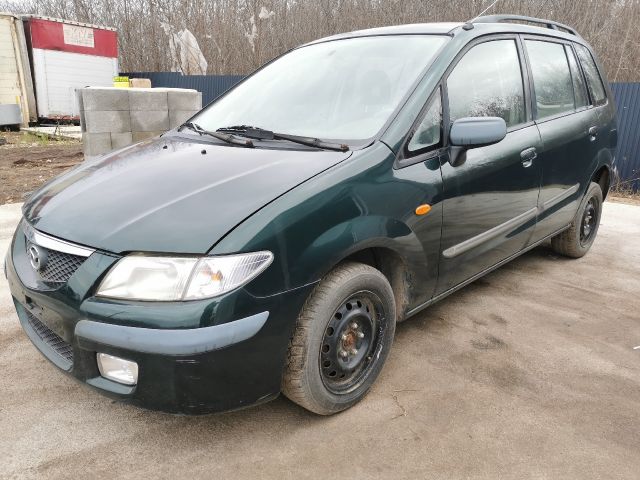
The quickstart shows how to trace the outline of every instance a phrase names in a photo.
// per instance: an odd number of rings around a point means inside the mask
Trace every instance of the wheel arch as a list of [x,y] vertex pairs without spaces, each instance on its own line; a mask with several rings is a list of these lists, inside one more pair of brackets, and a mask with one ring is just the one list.
[[396,303],[397,321],[405,320],[412,296],[411,280],[418,272],[413,272],[417,268],[423,268],[426,263],[426,256],[421,242],[409,226],[400,220],[378,216],[368,216],[356,219],[335,226],[322,234],[300,258],[301,264],[310,264],[315,260],[311,258],[317,255],[317,249],[320,244],[326,253],[316,265],[314,276],[318,280],[341,264],[352,261],[362,263],[377,269],[387,278],[393,290]]
[[608,165],[601,165],[592,175],[590,181],[596,183],[600,185],[603,195],[603,199],[606,199],[607,194],[611,185],[611,173],[610,169]]
[[376,269],[382,273],[390,284],[393,291],[396,307],[396,321],[399,322],[406,319],[406,314],[409,309],[410,277],[406,259],[394,249],[387,247],[367,247],[354,252],[341,260],[338,264],[349,262],[356,262],[368,265]]

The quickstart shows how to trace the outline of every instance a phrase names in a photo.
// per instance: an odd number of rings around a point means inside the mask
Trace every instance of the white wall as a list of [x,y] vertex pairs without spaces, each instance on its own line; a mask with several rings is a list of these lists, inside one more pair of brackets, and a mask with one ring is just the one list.
[[12,26],[12,19],[9,17],[0,17],[0,104],[20,104],[21,90],[15,51],[14,46],[14,39],[11,32]]

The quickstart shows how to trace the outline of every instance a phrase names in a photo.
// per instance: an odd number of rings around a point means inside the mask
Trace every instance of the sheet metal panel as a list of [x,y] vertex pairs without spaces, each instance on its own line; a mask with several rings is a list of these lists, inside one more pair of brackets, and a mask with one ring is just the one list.
[[205,106],[246,77],[242,75],[183,75],[177,72],[133,72],[131,73],[122,73],[123,76],[128,76],[131,78],[149,78],[153,87],[177,88],[194,89],[202,93],[203,98],[202,102]]
[[612,83],[611,87],[616,101],[618,127],[618,146],[616,156],[616,167],[618,175],[622,181],[636,191],[640,191],[640,83]]
[[21,19],[9,14],[0,14],[0,105],[17,105],[20,119],[16,123],[14,115],[4,117],[1,124],[21,124],[26,127],[29,122],[36,119],[34,94],[23,28]]
[[20,102],[16,101],[21,94],[18,74],[17,61],[15,53],[12,31],[12,21],[11,17],[0,17],[0,104],[15,104]]

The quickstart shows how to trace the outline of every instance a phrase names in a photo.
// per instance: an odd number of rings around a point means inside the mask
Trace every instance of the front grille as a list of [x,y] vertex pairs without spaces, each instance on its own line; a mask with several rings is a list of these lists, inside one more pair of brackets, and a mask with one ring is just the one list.
[[58,283],[66,283],[73,274],[82,264],[87,259],[84,257],[75,255],[48,249],[44,249],[47,253],[47,262],[44,268],[38,272],[42,279],[47,282]]
[[24,218],[20,225],[24,236],[25,261],[30,264],[40,281],[34,277],[35,288],[49,287],[44,289],[57,288],[66,283],[70,278],[84,262],[89,257],[94,253],[93,249],[56,238],[34,229]]
[[26,314],[28,323],[31,328],[40,339],[41,340],[52,348],[57,355],[61,357],[61,359],[71,367],[73,363],[73,350],[72,346],[49,328],[30,312],[25,308],[24,310]]

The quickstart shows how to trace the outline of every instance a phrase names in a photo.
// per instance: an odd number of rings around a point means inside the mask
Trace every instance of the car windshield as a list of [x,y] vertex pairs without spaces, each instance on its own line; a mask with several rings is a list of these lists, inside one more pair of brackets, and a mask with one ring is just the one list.
[[232,126],[249,125],[285,134],[354,142],[371,138],[380,130],[408,90],[449,37],[426,35],[402,35],[353,38],[310,45],[294,50],[266,66],[192,119],[194,123],[210,131]]

